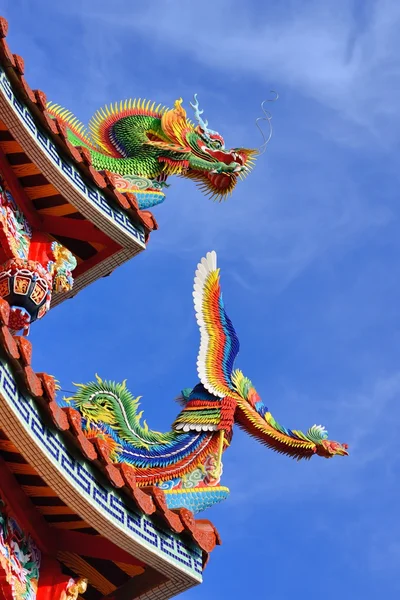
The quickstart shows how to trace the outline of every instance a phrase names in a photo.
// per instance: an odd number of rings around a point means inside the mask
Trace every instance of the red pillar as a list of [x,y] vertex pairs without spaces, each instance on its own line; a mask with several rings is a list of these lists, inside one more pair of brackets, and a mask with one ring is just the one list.
[[70,577],[63,574],[58,561],[47,556],[42,556],[38,586],[38,591],[36,600],[63,600],[65,597],[65,592],[69,582],[70,582]]

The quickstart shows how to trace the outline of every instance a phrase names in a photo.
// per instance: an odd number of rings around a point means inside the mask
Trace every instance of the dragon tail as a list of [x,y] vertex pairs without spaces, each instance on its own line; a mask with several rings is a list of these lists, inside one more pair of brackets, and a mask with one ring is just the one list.
[[174,432],[161,433],[150,429],[145,421],[142,421],[143,412],[138,410],[140,397],[134,397],[126,387],[126,381],[119,383],[103,380],[96,375],[96,381],[85,384],[74,384],[78,389],[74,396],[64,399],[71,403],[81,414],[85,420],[88,428],[96,428],[100,426],[119,443],[125,442],[137,448],[146,448],[170,444],[175,436]]
[[98,151],[99,149],[93,142],[90,135],[85,127],[73,113],[57,104],[49,102],[48,101],[46,109],[48,114],[54,119],[56,119],[66,127],[68,140],[75,146],[82,146],[87,148],[92,151]]

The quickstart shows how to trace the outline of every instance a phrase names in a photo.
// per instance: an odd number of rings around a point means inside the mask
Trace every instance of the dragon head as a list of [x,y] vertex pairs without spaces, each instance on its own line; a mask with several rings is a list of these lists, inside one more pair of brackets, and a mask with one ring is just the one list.
[[168,174],[178,174],[196,181],[204,193],[220,200],[232,192],[239,178],[246,176],[252,168],[257,151],[244,148],[237,148],[227,149],[223,138],[219,133],[208,128],[208,122],[203,120],[201,116],[203,112],[199,107],[196,94],[191,105],[195,112],[197,126],[187,119],[186,112],[182,106],[182,99],[176,101],[174,109],[166,111],[163,115],[161,121],[162,130],[168,141],[150,140],[149,145],[157,145],[163,151],[159,159],[164,164],[164,171]]

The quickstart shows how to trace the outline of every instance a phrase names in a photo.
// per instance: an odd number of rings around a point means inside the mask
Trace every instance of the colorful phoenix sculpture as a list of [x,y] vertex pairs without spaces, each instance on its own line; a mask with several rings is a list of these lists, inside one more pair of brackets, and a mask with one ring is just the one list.
[[254,162],[257,151],[244,148],[226,149],[223,137],[218,133],[208,128],[208,122],[203,120],[196,94],[191,105],[194,110],[197,126],[189,120],[182,105],[182,99],[177,100],[172,110],[145,100],[128,100],[100,109],[89,122],[89,132],[72,113],[55,104],[48,103],[47,110],[51,117],[56,118],[65,125],[69,141],[74,145],[87,148],[90,153],[93,165],[98,171],[107,170],[118,191],[135,193],[140,209],[149,208],[164,201],[165,197],[163,190],[167,186],[166,180],[169,175],[179,175],[196,181],[204,193],[220,200],[232,192],[239,178],[243,178],[250,170]]
[[138,486],[156,485],[165,490],[169,508],[187,507],[196,513],[227,497],[229,489],[220,485],[222,470],[222,453],[231,444],[234,423],[272,449],[297,459],[309,459],[314,455],[329,458],[348,454],[348,446],[328,439],[327,431],[320,425],[313,425],[306,433],[284,427],[277,422],[262,401],[250,380],[239,370],[234,368],[234,362],[239,351],[239,342],[233,326],[224,308],[215,252],[211,252],[198,264],[194,284],[194,304],[201,340],[197,363],[199,382],[193,389],[185,389],[179,399],[182,409],[169,432],[161,433],[149,429],[146,422],[141,422],[142,412],[139,412],[139,398],[134,398],[125,385],[101,380],[98,376],[96,381],[85,385],[77,384],[77,392],[73,397],[64,399],[80,412],[85,435],[90,439],[98,437],[106,441],[112,462],[132,465]]

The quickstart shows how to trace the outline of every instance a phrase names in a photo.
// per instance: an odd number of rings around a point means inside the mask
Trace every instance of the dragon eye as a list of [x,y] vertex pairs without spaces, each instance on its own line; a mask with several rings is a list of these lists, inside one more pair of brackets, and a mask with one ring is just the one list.
[[213,148],[218,149],[220,149],[222,146],[222,144],[220,140],[213,140],[211,144]]

